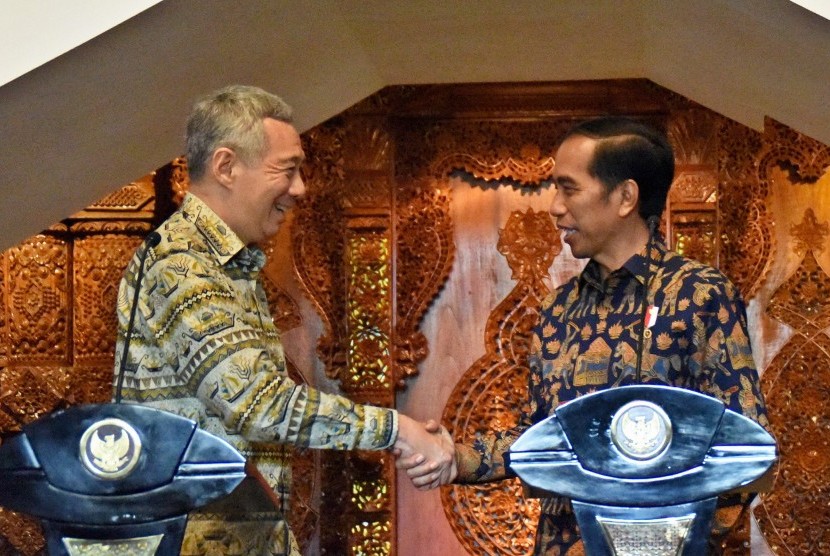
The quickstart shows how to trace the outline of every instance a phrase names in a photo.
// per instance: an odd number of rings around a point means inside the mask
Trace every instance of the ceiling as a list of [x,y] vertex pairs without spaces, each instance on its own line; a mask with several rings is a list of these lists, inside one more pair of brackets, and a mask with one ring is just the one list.
[[294,108],[301,131],[332,116],[389,84],[548,81],[644,77],[744,124],[760,130],[766,115],[830,145],[830,118],[827,70],[830,66],[830,21],[787,0],[460,0],[454,3],[443,0],[246,0],[240,3],[215,0],[145,0],[148,9],[0,87],[0,249],[6,249],[171,160],[182,152],[184,120],[193,97],[232,82],[258,85],[282,95]]

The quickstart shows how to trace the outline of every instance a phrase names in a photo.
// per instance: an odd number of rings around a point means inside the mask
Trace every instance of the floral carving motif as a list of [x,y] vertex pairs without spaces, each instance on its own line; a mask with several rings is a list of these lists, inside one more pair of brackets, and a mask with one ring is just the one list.
[[39,235],[6,252],[9,273],[6,277],[8,283],[9,303],[8,309],[10,318],[8,325],[10,360],[49,362],[68,365],[70,356],[69,343],[70,322],[68,269],[69,251],[66,241],[47,235]]
[[404,387],[406,379],[417,374],[417,364],[427,356],[426,340],[419,329],[420,322],[430,303],[448,276],[452,265],[455,246],[452,237],[452,223],[449,213],[449,196],[443,190],[430,188],[427,182],[420,187],[412,187],[399,197],[397,208],[397,238],[398,261],[396,278],[397,310],[397,319],[395,331],[396,373],[396,383],[399,388]]
[[314,128],[304,135],[304,147],[310,162],[305,166],[304,173],[308,193],[295,210],[295,217],[292,229],[292,244],[294,264],[300,284],[323,322],[324,332],[318,343],[318,354],[323,362],[327,376],[334,378],[339,377],[346,367],[346,326],[345,306],[336,301],[346,299],[345,284],[345,270],[342,254],[345,248],[342,202],[345,174],[342,148],[344,129],[337,121]]
[[770,173],[770,167],[778,165],[790,174],[789,181],[793,184],[813,184],[830,169],[830,147],[808,137],[768,117],[765,121],[765,148],[758,160],[759,175],[766,178]]
[[765,203],[769,193],[769,184],[757,175],[757,160],[765,142],[760,133],[721,117],[719,132],[720,149],[718,161],[719,183],[718,205],[721,236],[719,267],[739,288],[745,299],[751,299],[762,285],[771,264],[774,253],[773,217]]
[[791,235],[803,257],[800,265],[772,296],[767,311],[769,315],[792,328],[794,334],[782,348],[764,372],[762,384],[769,406],[771,427],[780,447],[780,460],[774,492],[764,495],[762,504],[755,509],[755,514],[767,540],[774,550],[794,554],[821,554],[830,550],[830,514],[825,507],[830,491],[826,470],[830,467],[830,340],[827,331],[830,321],[830,277],[819,265],[814,253],[823,250],[829,226],[826,222],[818,222],[812,209],[808,209],[801,223],[791,228]]
[[[506,429],[517,424],[519,415],[518,411],[526,402],[525,395],[529,374],[527,363],[531,333],[538,320],[538,307],[550,291],[545,284],[548,269],[561,249],[561,242],[553,221],[547,213],[537,213],[530,209],[526,213],[513,212],[499,236],[498,251],[505,256],[517,285],[490,314],[485,331],[485,355],[472,365],[457,384],[446,405],[443,421],[457,442],[470,444],[477,433]],[[450,522],[458,538],[472,553],[527,554],[533,544],[532,532],[539,514],[538,501],[524,499],[519,481],[513,480],[490,485],[445,487],[442,491],[442,500]],[[495,531],[511,531],[509,535],[495,534]]]
[[141,238],[119,235],[97,235],[77,238],[74,244],[74,278],[73,282],[74,296],[74,344],[75,359],[82,361],[106,359],[111,361],[114,356],[116,320],[114,308],[116,304],[118,288],[123,272],[134,252],[141,242]]

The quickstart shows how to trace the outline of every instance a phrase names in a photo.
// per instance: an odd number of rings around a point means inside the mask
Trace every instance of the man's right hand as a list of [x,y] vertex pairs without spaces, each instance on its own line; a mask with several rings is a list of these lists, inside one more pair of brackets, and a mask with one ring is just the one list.
[[426,490],[451,483],[457,474],[454,443],[447,430],[433,421],[423,424],[399,413],[399,432],[393,451],[397,456],[396,467],[405,471],[418,490]]

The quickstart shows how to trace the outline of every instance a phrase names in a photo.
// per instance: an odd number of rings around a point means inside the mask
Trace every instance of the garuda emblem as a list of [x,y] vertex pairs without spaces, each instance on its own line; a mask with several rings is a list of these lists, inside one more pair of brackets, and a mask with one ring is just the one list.
[[662,453],[668,445],[671,439],[671,423],[666,413],[657,405],[649,402],[637,400],[626,404],[615,413],[611,425],[611,437],[615,445],[624,455],[633,459],[642,460],[653,459]]
[[141,443],[138,435],[134,428],[123,420],[112,418],[97,421],[85,431],[80,441],[80,454],[85,467],[96,476],[107,479],[118,479],[129,475],[137,463],[141,452]]

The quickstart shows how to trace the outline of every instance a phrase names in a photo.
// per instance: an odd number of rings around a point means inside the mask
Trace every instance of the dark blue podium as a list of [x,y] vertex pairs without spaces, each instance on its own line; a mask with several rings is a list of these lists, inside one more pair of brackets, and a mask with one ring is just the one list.
[[592,556],[705,555],[718,495],[733,492],[766,490],[761,483],[777,459],[775,440],[757,423],[727,408],[717,399],[692,391],[664,386],[637,385],[606,390],[581,397],[557,408],[554,414],[527,430],[511,447],[508,463],[535,497],[555,495],[571,498],[587,555]]
[[159,410],[132,404],[101,404],[74,407],[48,415],[24,427],[23,432],[0,445],[0,506],[41,518],[49,555],[108,554],[173,556],[179,554],[188,512],[227,495],[245,479],[245,458],[225,441],[197,428],[193,421]]

